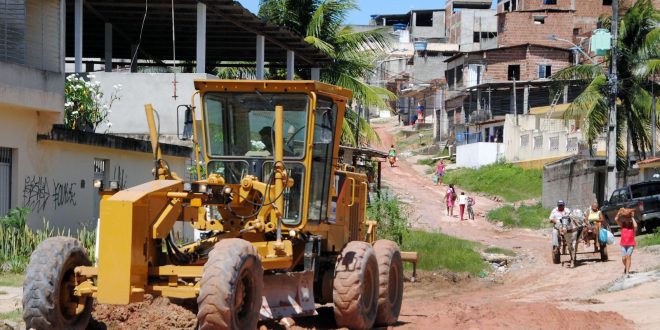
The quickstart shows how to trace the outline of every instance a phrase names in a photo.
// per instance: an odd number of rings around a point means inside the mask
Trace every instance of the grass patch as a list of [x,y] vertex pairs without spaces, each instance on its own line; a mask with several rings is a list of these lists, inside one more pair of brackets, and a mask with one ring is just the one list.
[[20,309],[16,309],[16,310],[9,312],[0,313],[0,320],[9,320],[15,322],[20,322],[22,319],[22,313]]
[[482,192],[491,195],[499,196],[506,200],[511,202],[540,197],[542,192],[542,169],[527,170],[505,163],[496,163],[476,169],[465,168],[461,169],[446,171],[444,181],[446,184],[452,183],[463,189],[474,192]]
[[477,276],[485,267],[485,263],[477,251],[478,243],[460,239],[440,233],[432,233],[420,231],[411,231],[404,235],[404,239],[401,248],[402,251],[414,251],[419,252],[420,256],[418,267],[425,270],[432,270],[445,269],[456,272],[468,272]]
[[507,249],[496,247],[489,247],[484,250],[485,253],[496,254],[500,254],[508,256],[515,257],[516,255],[516,253],[514,251]]
[[487,219],[490,221],[501,221],[506,227],[519,227],[537,229],[548,227],[550,222],[546,221],[549,216],[550,211],[543,208],[540,202],[532,206],[522,205],[520,207],[516,208],[510,205],[506,205],[496,209],[492,210],[487,213]]
[[656,245],[660,245],[660,229],[657,228],[652,234],[647,235],[644,237],[640,239],[638,239],[637,243],[639,247],[649,246]]
[[0,286],[17,287],[22,287],[23,285],[24,275],[22,274],[8,273],[0,273]]

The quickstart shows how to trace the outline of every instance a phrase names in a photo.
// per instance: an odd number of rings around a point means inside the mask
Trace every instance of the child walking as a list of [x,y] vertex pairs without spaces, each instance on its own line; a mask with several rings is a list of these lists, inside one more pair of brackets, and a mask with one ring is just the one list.
[[456,192],[455,192],[453,184],[449,184],[449,187],[445,195],[445,201],[447,208],[447,215],[453,217],[453,214],[454,202],[456,199]]
[[437,186],[438,182],[441,186],[444,173],[444,165],[443,160],[440,160],[437,166],[436,173],[437,179],[435,183]]
[[461,192],[459,196],[458,197],[459,210],[460,216],[460,221],[463,221],[464,219],[464,214],[466,206],[468,201],[468,197],[465,194],[465,192]]

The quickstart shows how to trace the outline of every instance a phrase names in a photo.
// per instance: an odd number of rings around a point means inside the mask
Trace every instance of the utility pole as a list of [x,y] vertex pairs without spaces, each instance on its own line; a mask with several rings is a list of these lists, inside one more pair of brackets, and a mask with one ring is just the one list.
[[617,65],[618,19],[618,0],[612,1],[612,22],[611,57],[609,82],[610,86],[610,105],[608,118],[607,145],[607,183],[606,196],[610,196],[612,192],[616,189],[616,149],[617,135],[616,137],[617,111],[616,101],[617,95]]
[[651,85],[652,101],[652,119],[651,117],[652,123],[652,137],[651,135],[652,141],[652,157],[656,157],[656,97],[654,91],[655,80],[654,82],[653,80]]

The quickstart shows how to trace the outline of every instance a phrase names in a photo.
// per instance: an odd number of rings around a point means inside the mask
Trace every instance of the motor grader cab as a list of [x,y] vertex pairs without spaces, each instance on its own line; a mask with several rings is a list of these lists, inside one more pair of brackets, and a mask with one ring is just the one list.
[[[145,294],[197,300],[199,329],[255,329],[259,319],[315,314],[315,304],[333,303],[337,325],[355,329],[396,323],[400,311],[403,289],[403,272],[401,254],[396,243],[385,240],[376,241],[376,223],[366,218],[367,177],[338,162],[339,139],[346,106],[352,93],[346,89],[312,81],[254,81],[198,80],[195,85],[201,105],[201,132],[194,126],[193,138],[199,174],[203,165],[207,175],[191,182],[180,179],[160,156],[157,131],[151,106],[146,106],[155,158],[154,180],[125,190],[102,189],[97,265],[92,265],[80,243],[70,238],[52,238],[42,243],[31,256],[25,283],[24,318],[28,328],[85,328],[90,318],[92,300],[107,304],[126,304],[143,300]],[[172,237],[173,224],[182,220],[203,233],[202,239],[183,245],[176,244]],[[189,108],[194,119],[198,110],[194,103]]]

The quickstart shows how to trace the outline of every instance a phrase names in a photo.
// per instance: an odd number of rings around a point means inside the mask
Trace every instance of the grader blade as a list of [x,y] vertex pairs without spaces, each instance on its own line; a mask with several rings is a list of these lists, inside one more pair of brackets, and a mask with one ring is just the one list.
[[316,315],[313,287],[313,271],[306,271],[304,272],[289,273],[269,275],[264,275],[264,287],[262,305],[260,314],[263,319],[275,319],[283,317],[294,316]]

